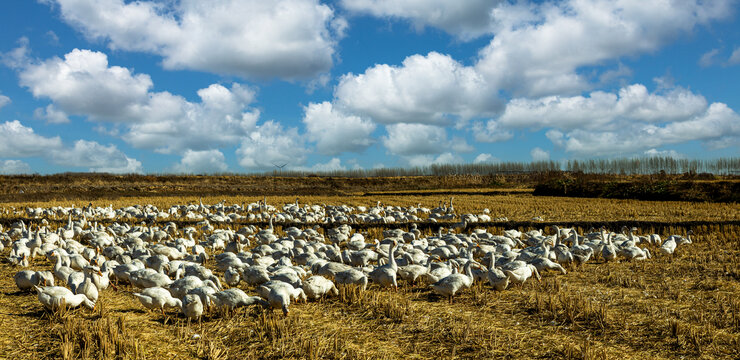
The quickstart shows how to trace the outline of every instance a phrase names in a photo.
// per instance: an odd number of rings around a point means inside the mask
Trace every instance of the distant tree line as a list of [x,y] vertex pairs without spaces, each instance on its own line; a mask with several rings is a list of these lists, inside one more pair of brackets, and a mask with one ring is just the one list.
[[596,174],[646,175],[663,173],[667,174],[702,173],[708,173],[718,175],[740,175],[740,158],[720,158],[707,160],[687,159],[678,159],[670,157],[645,157],[637,158],[603,159],[556,161],[513,162],[482,163],[472,164],[435,164],[421,167],[397,168],[359,169],[322,171],[310,171],[276,170],[262,174],[265,175],[293,177],[312,176],[358,177],[434,176],[510,174],[537,173],[556,171],[578,172]]

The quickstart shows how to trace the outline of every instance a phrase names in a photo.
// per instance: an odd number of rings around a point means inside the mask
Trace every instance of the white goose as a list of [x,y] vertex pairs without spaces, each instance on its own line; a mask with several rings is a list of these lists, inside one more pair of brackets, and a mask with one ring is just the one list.
[[526,265],[516,267],[512,269],[503,270],[504,272],[510,280],[510,282],[517,284],[524,284],[533,274],[538,281],[540,281],[541,277],[537,269],[534,265],[530,264],[524,264]]
[[21,291],[27,291],[33,289],[36,285],[49,286],[54,286],[54,280],[53,276],[50,272],[46,271],[37,271],[23,270],[18,272],[14,275],[14,279],[17,286]]
[[204,307],[200,297],[191,294],[185,296],[182,300],[182,304],[181,309],[182,313],[188,318],[188,325],[192,319],[196,317],[199,321],[203,313]]
[[320,298],[325,295],[330,293],[334,295],[334,296],[338,296],[339,294],[338,290],[333,282],[321,276],[315,275],[303,281],[302,288],[308,298],[315,300]]
[[269,305],[266,301],[257,296],[248,296],[243,290],[236,288],[226,289],[209,295],[209,297],[215,306],[220,307],[226,307],[230,313],[236,308],[258,304],[268,308]]
[[478,265],[471,262],[465,264],[463,273],[450,274],[437,282],[431,285],[435,292],[443,296],[448,297],[450,304],[454,296],[459,290],[470,288],[474,282],[474,278],[471,270],[471,266]]
[[141,293],[132,293],[141,303],[145,307],[152,310],[157,309],[161,310],[163,318],[165,315],[164,311],[165,307],[178,308],[182,308],[182,301],[179,299],[173,298],[168,290],[161,287],[152,287],[144,289]]
[[73,308],[83,305],[91,309],[94,309],[96,303],[89,299],[83,294],[75,294],[70,290],[64,287],[58,286],[47,286],[43,287],[35,286],[34,287],[38,293],[38,298],[41,303],[46,309],[53,310],[59,309],[62,306]]
[[496,268],[495,264],[496,262],[496,258],[495,253],[491,252],[490,255],[490,259],[487,277],[490,284],[496,291],[501,291],[505,290],[508,286],[510,280],[508,276],[500,269]]
[[369,275],[370,278],[373,282],[378,284],[382,287],[387,287],[391,286],[397,290],[397,275],[398,267],[395,258],[395,250],[397,246],[397,240],[392,240],[388,255],[389,262],[386,264],[375,268]]

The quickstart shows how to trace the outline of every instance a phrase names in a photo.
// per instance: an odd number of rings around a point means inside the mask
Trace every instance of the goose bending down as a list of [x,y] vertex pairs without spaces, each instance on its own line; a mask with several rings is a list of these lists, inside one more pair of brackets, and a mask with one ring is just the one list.
[[624,248],[619,251],[619,255],[620,255],[629,261],[636,260],[643,260],[651,258],[650,251],[646,248],[641,249],[636,246],[629,246]]
[[201,280],[200,278],[193,276],[186,276],[186,277],[179,279],[175,281],[169,286],[169,290],[173,297],[182,298],[187,295],[189,291],[200,287],[205,285],[210,287],[217,291],[219,290],[217,286],[213,281],[209,280]]
[[169,276],[163,273],[158,272],[155,270],[146,268],[131,272],[129,275],[129,280],[132,285],[139,288],[160,287],[164,287],[168,286],[174,282],[169,278]]
[[333,282],[321,276],[315,275],[317,276],[312,276],[304,281],[303,282],[302,287],[307,297],[311,299],[316,300],[327,294],[331,293],[335,296],[338,296],[339,294],[338,290]]
[[14,279],[17,286],[21,291],[27,291],[31,290],[35,286],[39,285],[44,286],[54,286],[54,277],[50,272],[46,271],[37,271],[23,270],[18,272],[14,275]]
[[224,275],[224,279],[227,285],[231,287],[239,286],[238,285],[241,280],[240,275],[238,270],[232,267],[230,267],[225,271]]
[[539,282],[541,277],[537,269],[534,265],[530,264],[525,264],[509,269],[503,270],[511,282],[517,284],[524,284],[525,281],[534,275]]
[[83,305],[91,309],[94,309],[96,303],[89,299],[83,294],[75,294],[70,290],[64,287],[58,286],[47,286],[43,287],[35,286],[34,287],[38,293],[38,298],[41,303],[46,309],[53,310],[58,309],[62,306],[73,308]]
[[165,315],[164,311],[165,307],[178,308],[182,308],[182,300],[172,297],[169,291],[161,287],[152,287],[144,289],[141,293],[132,293],[141,303],[145,308],[153,310],[160,309],[164,318]]
[[188,323],[194,318],[200,319],[203,313],[204,307],[200,297],[196,295],[191,294],[184,296],[182,300],[181,311],[188,319]]
[[220,307],[226,307],[230,313],[236,308],[258,304],[268,308],[269,305],[266,301],[257,296],[248,296],[243,290],[236,288],[226,289],[209,295],[209,297],[215,306]]
[[448,298],[451,304],[453,296],[460,290],[469,288],[473,285],[474,278],[471,271],[472,261],[465,264],[463,273],[457,273],[448,275],[437,282],[431,285],[435,292]]
[[335,277],[334,277],[337,284],[348,285],[358,285],[362,287],[362,290],[366,290],[368,279],[364,272],[353,268],[347,270],[336,273]]
[[256,290],[260,296],[266,299],[272,309],[276,309],[280,308],[286,316],[290,313],[288,307],[290,305],[290,301],[301,299],[305,301],[307,298],[303,289],[299,288],[297,289],[289,284],[279,281],[270,282],[262,285]]
[[[431,259],[427,259],[428,262],[426,266],[422,265],[414,264],[409,260],[409,265],[403,266],[398,267],[397,275],[403,280],[407,281],[414,284],[419,277],[429,272],[431,265]],[[412,258],[410,254],[405,254],[405,256],[408,260]]]
[[531,264],[536,268],[539,273],[543,272],[547,270],[551,270],[558,271],[565,275],[567,272],[561,265],[553,261],[548,258],[542,257],[538,257],[531,261]]

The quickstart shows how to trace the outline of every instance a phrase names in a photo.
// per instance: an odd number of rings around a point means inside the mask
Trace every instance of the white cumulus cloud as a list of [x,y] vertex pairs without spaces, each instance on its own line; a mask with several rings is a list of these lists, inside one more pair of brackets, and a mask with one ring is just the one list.
[[410,124],[403,123],[386,126],[387,135],[382,138],[383,145],[392,153],[398,155],[409,155],[438,154],[444,151],[449,145],[445,128],[437,126],[420,124]]
[[473,163],[477,164],[484,163],[496,163],[500,161],[500,160],[489,153],[479,153],[473,161]]
[[335,155],[344,152],[361,152],[374,142],[371,136],[376,127],[373,122],[353,115],[347,115],[338,110],[330,102],[310,103],[305,109],[305,114],[303,121],[306,127],[308,139],[316,143],[317,152],[328,155]]
[[86,50],[75,49],[62,58],[55,57],[38,63],[30,62],[24,65],[19,74],[21,85],[27,87],[35,97],[44,97],[52,99],[61,110],[69,114],[85,115],[95,120],[108,121],[136,121],[139,117],[139,105],[148,101],[148,91],[153,85],[150,77],[145,74],[132,74],[130,70],[117,66],[108,66],[107,56],[103,53]]
[[439,28],[460,38],[467,40],[471,39],[491,31],[491,13],[494,6],[502,1],[496,0],[427,0],[423,1],[415,0],[341,0],[341,6],[353,13],[368,14],[378,17],[387,17],[407,19],[418,29],[428,26]]
[[57,109],[53,104],[49,104],[46,108],[38,108],[34,110],[34,117],[38,119],[46,119],[47,123],[58,124],[69,123],[70,121],[66,113],[62,111]]
[[179,173],[204,174],[213,173],[221,173],[227,171],[228,167],[225,162],[225,158],[222,152],[215,149],[210,150],[196,151],[187,150],[179,163],[175,165],[174,170]]
[[494,36],[489,45],[480,51],[476,68],[495,87],[508,90],[516,96],[522,95],[535,96],[575,93],[589,87],[589,79],[578,71],[581,67],[601,64],[606,61],[656,50],[683,34],[689,33],[698,25],[730,15],[733,1],[727,0],[710,1],[690,0],[678,2],[671,1],[597,0],[591,1],[567,0],[560,2],[546,2],[534,4],[528,2],[504,3],[494,9],[493,14],[495,21]]
[[729,65],[733,65],[740,64],[740,48],[736,48],[732,53],[729,59],[728,58],[728,63]]
[[19,160],[4,160],[0,162],[0,174],[5,175],[22,174],[26,174],[31,173],[31,168],[29,164]]
[[18,157],[22,158],[35,157],[42,158],[54,164],[71,167],[87,168],[91,171],[102,172],[121,172],[126,173],[141,172],[141,163],[137,160],[128,157],[114,145],[102,145],[94,141],[80,140],[76,141],[72,147],[64,146],[59,136],[53,137],[47,137],[35,133],[33,129],[23,125],[17,120],[0,124],[0,138],[6,139],[0,143],[0,157],[4,158],[11,157]]
[[213,0],[205,1],[183,0],[161,1],[87,0],[48,0],[59,6],[62,19],[77,28],[88,38],[106,41],[111,49],[151,53],[161,56],[163,66],[168,69],[189,69],[246,77],[278,77],[286,79],[309,78],[330,70],[337,40],[346,27],[335,17],[332,9],[316,0]]
[[33,129],[23,125],[17,120],[0,123],[0,138],[3,139],[0,143],[0,157],[7,158],[18,157],[23,158],[27,157],[46,156],[51,152],[56,151],[62,148],[62,142],[59,136],[49,138],[35,133]]
[[484,123],[480,122],[473,123],[473,128],[474,136],[476,141],[489,143],[506,141],[513,137],[513,133],[500,125],[498,121],[491,119]]
[[354,113],[369,117],[378,122],[385,124],[408,123],[417,123],[443,125],[477,116],[494,113],[500,106],[500,101],[495,92],[473,68],[464,66],[447,55],[431,52],[427,56],[415,55],[407,57],[400,66],[379,65],[369,68],[362,74],[347,74],[342,77],[335,90],[335,104]]
[[619,154],[624,155],[672,144],[682,143],[692,141],[700,141],[710,148],[722,148],[740,145],[740,116],[723,103],[713,103],[702,113],[685,120],[658,125],[647,123],[637,123],[617,129],[608,131],[592,131],[577,129],[565,134],[556,134],[562,137],[554,142],[562,144],[567,152],[585,156],[615,155]]
[[530,152],[530,156],[531,155],[533,161],[546,161],[550,159],[550,153],[538,147],[534,147]]
[[587,128],[603,129],[618,124],[621,120],[651,122],[664,122],[685,119],[705,111],[707,107],[707,101],[703,96],[697,95],[686,89],[676,87],[663,92],[650,93],[643,84],[635,84],[620,89],[617,94],[598,91],[593,92],[586,96],[565,97],[561,96],[551,96],[535,99],[520,98],[511,100],[507,105],[505,110],[496,123],[506,128],[527,127],[533,128],[556,127],[564,129]]
[[137,148],[154,150],[163,153],[181,153],[187,150],[205,150],[220,146],[236,144],[254,129],[260,114],[258,110],[249,107],[255,100],[255,90],[237,83],[227,87],[220,84],[213,84],[197,91],[200,102],[187,101],[184,97],[166,92],[150,92],[153,84],[148,74],[135,74],[127,68],[109,65],[107,56],[100,52],[74,49],[62,59],[57,57],[38,62],[28,59],[18,67],[22,86],[28,87],[35,96],[51,99],[54,103],[35,112],[36,116],[52,123],[69,122],[67,114],[86,116],[93,121],[114,123],[117,127],[114,132],[128,143]]
[[236,152],[241,166],[249,170],[261,170],[261,171],[273,169],[278,165],[287,165],[286,169],[298,168],[305,163],[308,151],[305,146],[305,141],[296,128],[290,128],[286,129],[279,123],[271,120],[262,124],[249,134],[245,138]]
[[11,103],[11,99],[7,96],[0,94],[0,108],[1,108]]

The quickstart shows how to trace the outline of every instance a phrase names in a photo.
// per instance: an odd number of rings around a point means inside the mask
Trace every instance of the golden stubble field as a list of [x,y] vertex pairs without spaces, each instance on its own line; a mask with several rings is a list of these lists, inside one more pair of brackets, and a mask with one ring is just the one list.
[[[694,244],[679,247],[674,257],[658,256],[643,262],[601,263],[593,260],[581,268],[572,268],[567,275],[545,273],[541,283],[532,280],[499,293],[482,283],[456,297],[452,305],[432,293],[428,287],[401,283],[397,293],[372,286],[366,291],[343,289],[340,297],[293,305],[289,317],[257,309],[240,309],[233,315],[216,312],[204,317],[201,323],[186,324],[185,319],[170,310],[165,318],[140,306],[128,285],[103,291],[95,310],[78,309],[55,315],[45,312],[33,294],[18,293],[11,275],[20,269],[0,263],[0,358],[44,359],[71,358],[202,358],[207,359],[274,358],[390,359],[399,358],[557,358],[580,359],[624,358],[644,359],[677,358],[735,359],[740,350],[740,226],[725,223],[740,218],[737,204],[720,204],[536,197],[527,194],[498,195],[454,195],[457,213],[479,213],[487,207],[492,217],[505,216],[514,221],[524,221],[540,215],[547,221],[614,221],[618,220],[674,222],[702,221],[708,224],[694,227]],[[376,200],[388,205],[422,205],[433,208],[448,195],[422,196],[324,197],[300,196],[299,203],[312,204],[374,205]],[[161,197],[157,198],[127,198],[96,202],[92,205],[117,207],[150,203],[160,208],[199,200],[192,197]],[[227,204],[257,201],[255,197],[203,197],[205,204],[226,200]],[[666,226],[659,229],[639,229],[639,233],[659,232],[663,239],[670,234],[684,234],[687,228]],[[267,197],[267,202],[276,206],[295,201],[295,197]],[[3,208],[33,206],[70,205],[71,203],[4,204]],[[50,269],[49,261],[39,258],[33,261],[31,269]],[[241,283],[240,287],[252,295],[255,291]],[[490,228],[491,233],[500,233],[502,228]],[[378,236],[381,228],[369,233]]]

